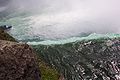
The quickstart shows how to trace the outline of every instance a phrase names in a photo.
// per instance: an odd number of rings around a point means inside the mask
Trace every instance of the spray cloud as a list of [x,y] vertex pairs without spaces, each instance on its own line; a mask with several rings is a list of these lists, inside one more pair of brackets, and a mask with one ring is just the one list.
[[37,14],[27,18],[32,19],[28,22],[30,23],[34,23],[33,25],[29,25],[35,30],[31,32],[35,35],[41,35],[47,37],[51,36],[56,37],[60,37],[73,36],[83,32],[103,33],[120,33],[120,1],[118,0],[28,0],[11,0],[10,4],[13,8],[17,8],[19,10],[23,11],[27,11]]

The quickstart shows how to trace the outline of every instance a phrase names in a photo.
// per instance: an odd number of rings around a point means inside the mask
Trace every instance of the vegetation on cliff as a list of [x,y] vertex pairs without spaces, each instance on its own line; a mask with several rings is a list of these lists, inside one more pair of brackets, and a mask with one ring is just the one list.
[[58,80],[60,76],[56,69],[50,67],[39,57],[38,61],[39,65],[39,68],[41,72],[41,79],[44,80]]
[[3,30],[1,28],[0,31],[0,40],[4,40],[16,42],[16,40]]

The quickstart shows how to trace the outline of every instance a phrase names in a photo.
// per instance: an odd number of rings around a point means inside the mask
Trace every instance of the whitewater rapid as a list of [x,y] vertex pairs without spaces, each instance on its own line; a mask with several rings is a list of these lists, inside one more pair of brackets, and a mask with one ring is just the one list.
[[[3,10],[2,8],[0,9],[4,11],[3,12],[2,14],[6,13],[5,10],[8,10],[7,15],[3,18],[0,21],[0,25],[11,25],[14,27],[8,32],[19,41],[27,42],[32,44],[32,43],[36,44],[41,42],[44,43],[44,41],[54,41],[52,42],[56,43],[60,42],[56,40],[59,40],[64,43],[68,41],[68,42],[73,41],[91,38],[95,38],[100,36],[102,37],[106,37],[119,35],[120,31],[120,25],[119,23],[120,19],[119,15],[120,11],[119,6],[119,0],[113,1],[115,0],[104,0],[98,1],[94,0],[88,1],[89,0],[84,1],[74,0],[68,1],[70,0],[64,0],[60,1],[56,0],[51,1],[47,0],[46,1],[42,0],[30,0],[28,4],[28,1],[26,0],[22,1],[16,0],[12,0],[9,4],[8,6],[2,6],[6,8],[8,8]],[[20,3],[18,4],[15,3]]]
[[[97,28],[99,29],[94,28],[94,26],[101,26],[105,26],[103,25],[99,25],[95,23],[91,23],[93,22],[89,20],[89,22],[84,21],[85,19],[83,18],[87,16],[83,15],[80,18],[78,13],[70,12],[72,13],[62,13],[56,14],[55,12],[53,16],[53,14],[39,14],[17,13],[17,12],[8,16],[4,19],[0,21],[0,25],[4,25],[4,24],[8,25],[12,25],[13,27],[8,33],[12,35],[14,37],[19,41],[27,42],[27,43],[32,45],[43,44],[62,44],[71,42],[78,41],[86,39],[94,39],[106,37],[107,38],[112,38],[119,37],[120,35],[116,33],[118,32],[110,31],[110,33],[108,28],[107,30],[109,31],[104,31],[103,27],[101,29],[101,31],[99,27]],[[110,29],[112,30],[111,27]],[[103,29],[103,33],[102,31]],[[90,27],[92,28],[89,28]]]

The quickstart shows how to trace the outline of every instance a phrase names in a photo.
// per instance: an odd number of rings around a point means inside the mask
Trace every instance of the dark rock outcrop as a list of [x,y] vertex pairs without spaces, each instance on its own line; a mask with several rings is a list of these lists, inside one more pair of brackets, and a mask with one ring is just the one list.
[[16,40],[8,34],[2,29],[0,27],[0,40],[4,40],[16,42]]
[[101,39],[86,40],[73,42],[71,43],[62,44],[54,45],[38,45],[33,46],[34,50],[35,48],[36,50],[43,59],[44,57],[44,60],[52,66],[53,66],[57,67],[60,72],[64,74],[65,80],[120,80],[120,38],[111,39],[107,38],[109,39],[99,38]]
[[11,42],[2,40],[0,40],[0,80],[40,80],[40,73],[38,69],[37,63],[36,59],[37,61],[37,58],[35,54],[30,46],[26,44],[20,44],[15,42]]

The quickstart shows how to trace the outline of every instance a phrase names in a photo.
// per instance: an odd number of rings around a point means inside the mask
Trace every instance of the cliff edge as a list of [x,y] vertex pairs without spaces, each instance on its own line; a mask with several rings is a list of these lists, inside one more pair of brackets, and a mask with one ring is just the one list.
[[21,44],[14,42],[0,40],[0,80],[40,80],[40,73],[36,62],[37,59],[35,54],[30,46],[26,44]]
[[4,31],[5,30],[0,29],[0,74],[1,72],[0,76],[0,80],[58,80],[60,75],[59,74],[56,70],[48,66],[40,57],[41,56],[38,56],[32,48],[27,44],[18,43],[14,38]]

